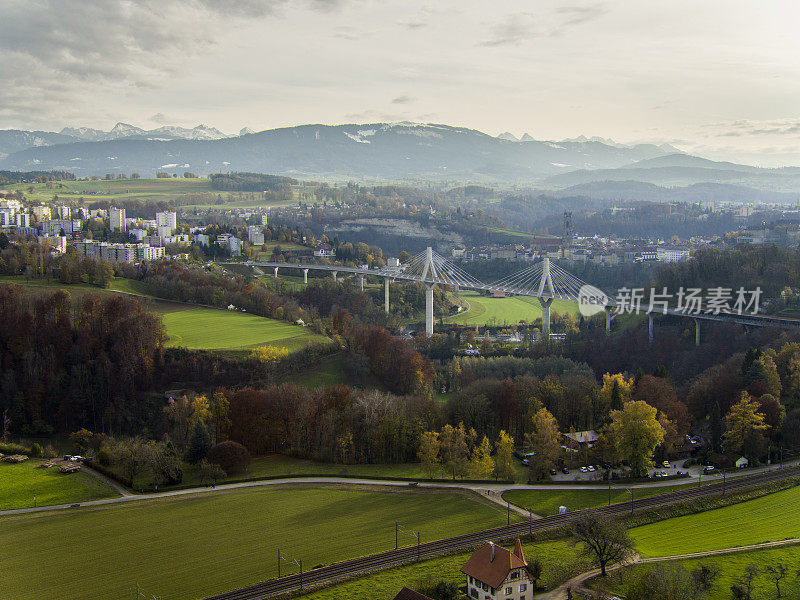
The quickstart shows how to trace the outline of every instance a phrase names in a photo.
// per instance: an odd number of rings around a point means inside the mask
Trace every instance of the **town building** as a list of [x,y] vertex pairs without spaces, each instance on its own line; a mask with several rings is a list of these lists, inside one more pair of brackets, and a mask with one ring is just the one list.
[[469,598],[480,600],[532,600],[535,592],[534,587],[535,581],[531,578],[522,548],[521,542],[518,538],[513,552],[488,541],[475,551],[461,570],[467,577],[467,594]]
[[40,205],[38,206],[34,206],[32,209],[33,214],[36,216],[39,222],[43,222],[51,219],[52,212],[50,207],[45,205]]
[[109,219],[110,223],[109,226],[112,231],[115,230],[124,231],[127,229],[126,212],[124,208],[112,208],[109,209]]
[[177,228],[177,216],[176,212],[170,211],[156,212],[156,228],[169,228],[169,231],[165,235],[159,234],[163,237],[167,237],[173,233]]
[[656,260],[663,262],[677,262],[687,260],[689,260],[691,254],[689,249],[685,248],[658,247],[656,251]]
[[144,260],[151,261],[163,258],[164,254],[164,248],[159,246],[152,246],[144,244],[137,245],[137,258],[140,260]]
[[262,228],[258,226],[248,226],[248,238],[249,242],[253,245],[260,246],[264,244],[264,236]]
[[42,223],[42,229],[41,234],[45,236],[54,236],[63,235],[70,236],[75,233],[80,233],[82,230],[82,221],[79,219],[52,219]]
[[30,227],[30,214],[26,213],[17,213],[15,216],[15,223],[16,227],[21,228],[23,227],[26,228]]

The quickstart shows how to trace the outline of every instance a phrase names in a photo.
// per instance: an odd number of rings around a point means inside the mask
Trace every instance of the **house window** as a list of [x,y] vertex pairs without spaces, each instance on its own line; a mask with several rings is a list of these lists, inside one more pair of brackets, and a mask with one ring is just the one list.
[[525,592],[527,589],[527,584],[523,584],[525,583],[521,584],[520,585],[520,592]]
[[479,592],[476,588],[472,588],[471,591],[470,595],[475,598],[479,598],[480,597]]
[[506,587],[505,590],[505,594],[507,595],[511,595],[513,592],[513,588],[511,587]]
[[513,572],[510,577],[511,580],[515,580],[519,578],[519,572]]

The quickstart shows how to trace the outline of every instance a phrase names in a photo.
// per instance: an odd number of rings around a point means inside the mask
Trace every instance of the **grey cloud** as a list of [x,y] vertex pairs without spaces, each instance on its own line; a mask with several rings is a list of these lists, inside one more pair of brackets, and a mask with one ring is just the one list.
[[412,30],[419,29],[427,26],[427,23],[422,21],[399,21],[397,24]]
[[391,104],[408,104],[413,102],[417,99],[406,95],[401,95],[392,99]]
[[352,27],[348,26],[339,26],[334,29],[333,33],[333,37],[353,41],[362,39],[364,36],[364,34],[358,30]]
[[607,8],[601,3],[592,3],[588,4],[580,4],[558,7],[555,11],[538,13],[524,12],[509,15],[502,21],[494,25],[491,29],[491,36],[479,44],[483,46],[494,47],[508,45],[518,45],[528,40],[543,37],[552,37],[559,36],[572,27],[591,21],[608,12]]
[[492,47],[507,45],[517,45],[529,38],[535,37],[536,33],[525,21],[528,20],[519,15],[511,15],[504,21],[493,26],[492,29],[492,36],[479,44],[483,46]]
[[562,28],[576,25],[593,20],[608,12],[608,9],[600,2],[595,4],[566,6],[557,8],[557,13],[566,17],[561,24]]
[[149,117],[149,120],[155,123],[163,125],[169,123],[170,121],[164,114],[159,112]]

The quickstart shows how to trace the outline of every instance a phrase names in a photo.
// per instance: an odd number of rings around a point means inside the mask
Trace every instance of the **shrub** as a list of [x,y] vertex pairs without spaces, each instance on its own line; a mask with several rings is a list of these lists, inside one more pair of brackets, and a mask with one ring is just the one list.
[[215,445],[209,450],[206,458],[209,462],[217,464],[229,475],[244,469],[250,463],[250,455],[246,448],[238,443],[229,440]]
[[196,464],[206,456],[212,446],[211,437],[203,421],[199,419],[194,428],[193,434],[189,442],[189,447],[186,453],[186,461],[192,464]]
[[0,443],[0,453],[5,454],[19,454],[30,455],[31,449],[20,444],[14,443]]
[[97,453],[95,457],[94,462],[105,467],[110,466],[111,462],[111,454],[108,446],[104,444]]
[[46,444],[43,450],[42,457],[49,459],[57,457],[58,455],[54,447],[50,444]]
[[34,442],[31,447],[30,452],[30,457],[34,458],[38,458],[42,457],[43,453],[43,447],[39,444]]

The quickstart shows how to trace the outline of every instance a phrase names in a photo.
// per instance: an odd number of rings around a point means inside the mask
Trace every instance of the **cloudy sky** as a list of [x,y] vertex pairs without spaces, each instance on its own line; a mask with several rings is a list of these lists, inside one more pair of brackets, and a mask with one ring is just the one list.
[[0,128],[57,130],[66,125],[109,129],[119,120],[150,129],[165,124],[192,126],[202,122],[233,134],[246,125],[255,130],[306,123],[339,123],[411,120],[469,126],[491,134],[527,132],[538,139],[561,139],[581,135],[606,137],[625,142],[656,139],[705,156],[768,166],[800,163],[800,4],[794,0],[669,0],[478,1],[467,0],[0,0]]

